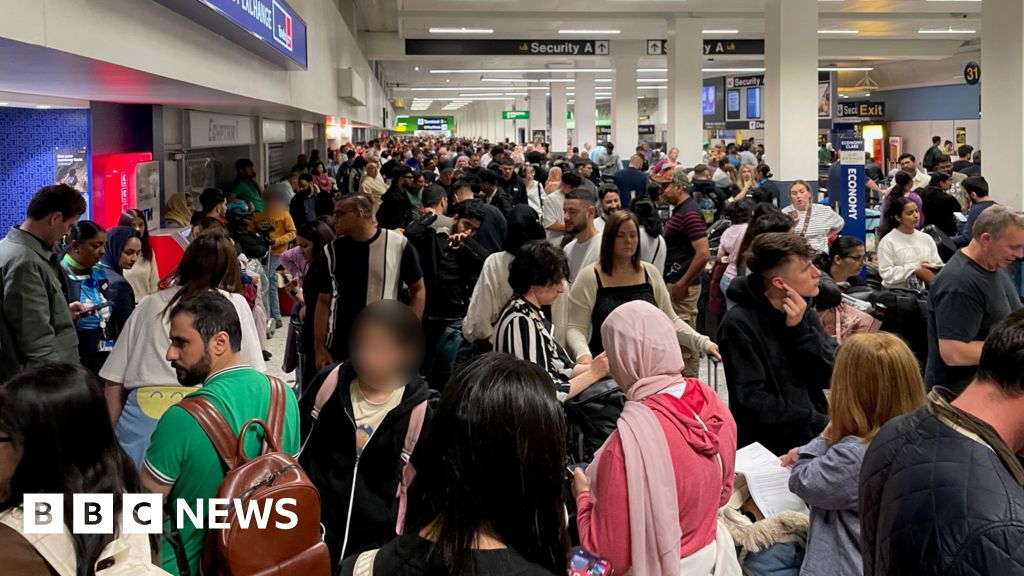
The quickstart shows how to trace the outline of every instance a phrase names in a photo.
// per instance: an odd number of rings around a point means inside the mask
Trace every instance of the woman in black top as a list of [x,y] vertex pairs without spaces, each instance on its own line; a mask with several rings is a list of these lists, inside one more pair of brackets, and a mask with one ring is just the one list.
[[295,298],[301,307],[297,313],[302,325],[298,346],[302,356],[300,391],[304,391],[306,386],[318,373],[315,363],[315,352],[314,321],[318,297],[318,281],[325,273],[324,247],[336,238],[334,232],[324,221],[314,220],[302,225],[297,232],[297,241],[305,262],[305,268],[289,287],[290,294]]
[[922,212],[924,216],[924,221],[934,226],[950,237],[954,236],[958,233],[956,213],[962,213],[962,209],[959,203],[949,192],[952,186],[952,179],[947,173],[937,172],[931,175],[930,184],[919,192],[922,202]]
[[565,573],[569,545],[564,512],[565,444],[557,440],[566,434],[562,410],[543,368],[505,354],[489,353],[470,361],[447,385],[431,421],[430,436],[423,438],[412,459],[418,473],[410,489],[404,534],[379,549],[343,560],[339,575],[414,576],[548,576]]
[[105,252],[99,263],[105,274],[108,282],[107,295],[112,304],[112,322],[115,334],[119,334],[135,307],[134,292],[130,284],[124,277],[124,271],[132,268],[139,258],[142,251],[142,241],[139,233],[135,228],[128,226],[117,226],[108,230],[106,243]]

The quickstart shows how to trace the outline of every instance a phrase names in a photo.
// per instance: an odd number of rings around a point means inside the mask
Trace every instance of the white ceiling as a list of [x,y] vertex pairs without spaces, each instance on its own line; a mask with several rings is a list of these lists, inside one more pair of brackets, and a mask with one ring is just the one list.
[[[447,39],[569,39],[592,38],[625,41],[666,37],[669,17],[683,16],[701,19],[704,28],[738,30],[737,34],[708,36],[741,39],[764,38],[764,0],[523,0],[513,3],[501,0],[356,0],[365,32],[391,32],[399,40],[424,38]],[[820,35],[824,54],[828,45],[838,57],[821,60],[821,66],[879,66],[905,61],[911,53],[914,59],[943,60],[962,52],[977,50],[980,42],[981,2],[963,1],[893,0],[819,0],[819,29],[857,29],[857,35]],[[458,96],[449,89],[434,92],[410,91],[412,87],[491,87],[513,92],[509,86],[524,86],[528,84],[498,84],[481,82],[482,74],[430,74],[431,69],[463,69],[544,68],[563,66],[612,67],[608,58],[436,56],[382,58],[385,79],[395,98]],[[763,67],[763,59],[757,56],[705,58],[705,67]],[[494,28],[494,35],[441,35],[429,33],[430,27]],[[622,31],[613,35],[559,35],[559,29],[610,29]],[[921,28],[975,29],[973,34],[919,34]],[[639,68],[665,68],[666,58],[641,58]],[[536,78],[548,75],[500,73],[489,76]],[[637,73],[640,78],[664,77],[665,73]],[[439,109],[445,102],[437,102],[431,110]]]

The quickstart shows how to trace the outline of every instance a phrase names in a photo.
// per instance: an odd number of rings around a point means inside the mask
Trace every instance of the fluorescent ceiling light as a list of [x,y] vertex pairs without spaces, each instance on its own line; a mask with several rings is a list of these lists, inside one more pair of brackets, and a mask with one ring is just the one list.
[[871,67],[850,67],[834,66],[832,67],[819,67],[818,71],[871,71],[875,68]]
[[594,79],[595,83],[611,83],[613,79],[609,78],[598,78]]
[[750,73],[760,73],[765,72],[765,68],[761,67],[759,68],[751,67],[748,68],[702,68],[702,72],[708,72],[712,73],[719,72]]
[[638,87],[638,90],[667,90],[667,86],[662,85],[660,86],[642,86]]
[[547,79],[542,79],[538,82],[547,83],[574,83],[576,79],[572,78],[551,78]]
[[506,94],[499,92],[485,92],[481,93],[460,93],[459,96],[481,97],[490,96],[502,96]]
[[561,29],[557,32],[560,34],[576,34],[613,35],[620,34],[622,30],[614,29]]
[[421,87],[397,88],[398,91],[432,92],[435,91],[490,91],[501,90],[532,91],[545,91],[550,88],[542,86],[532,87],[506,86],[486,86],[474,87],[470,86],[464,87],[451,87],[445,86],[443,87]]
[[955,29],[950,26],[946,28],[922,28],[918,30],[918,34],[973,34],[977,31],[973,29]]
[[738,34],[740,30],[734,29],[705,29],[701,31],[704,34]]
[[428,31],[433,34],[493,34],[495,30],[486,28],[467,28],[463,27],[457,28],[432,27]]
[[645,78],[640,78],[635,81],[638,83],[656,83],[667,82],[667,79]]
[[486,82],[516,82],[533,83],[537,83],[541,81],[537,79],[515,78],[493,78],[483,77],[479,80]]
[[595,97],[595,100],[609,100],[612,98],[609,96],[606,96],[602,97]]
[[645,72],[666,72],[669,70],[666,68],[638,68],[637,71],[642,73]]
[[852,35],[859,34],[860,31],[856,29],[818,29],[818,34],[848,35]]
[[515,97],[479,97],[475,95],[471,97],[445,98],[437,98],[438,101],[461,102],[491,101],[514,101]]
[[546,68],[501,69],[431,69],[429,73],[436,74],[460,74],[464,73],[477,74],[529,73],[608,73],[612,72],[612,68],[579,68],[572,67],[568,68],[560,68],[556,69]]

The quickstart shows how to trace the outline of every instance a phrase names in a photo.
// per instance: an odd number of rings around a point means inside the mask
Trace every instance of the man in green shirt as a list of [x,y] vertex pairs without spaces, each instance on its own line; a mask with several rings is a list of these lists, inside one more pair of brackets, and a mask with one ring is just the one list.
[[235,165],[237,173],[237,178],[232,193],[236,198],[242,200],[248,204],[251,211],[260,212],[264,211],[263,194],[263,186],[257,181],[253,162],[248,159],[239,159]]
[[[166,357],[175,369],[180,383],[187,386],[204,385],[192,395],[201,395],[214,404],[237,434],[245,422],[252,418],[267,419],[270,400],[270,386],[267,376],[240,362],[241,325],[233,304],[217,291],[208,291],[175,305],[170,314],[170,344]],[[170,498],[171,522],[182,516],[185,524],[179,527],[182,544],[193,574],[198,574],[206,532],[192,524],[187,513],[179,514],[178,509],[186,505],[193,511],[199,507],[206,526],[207,500],[215,497],[225,474],[225,468],[207,435],[189,412],[177,405],[170,408],[161,418],[153,435],[141,471],[142,484],[149,490]],[[299,416],[296,398],[289,391],[286,401],[282,450],[294,456],[299,450]],[[245,438],[246,453],[251,457],[260,453],[264,431],[258,427],[250,427]],[[173,548],[165,541],[162,548],[162,568],[174,574],[179,573]]]

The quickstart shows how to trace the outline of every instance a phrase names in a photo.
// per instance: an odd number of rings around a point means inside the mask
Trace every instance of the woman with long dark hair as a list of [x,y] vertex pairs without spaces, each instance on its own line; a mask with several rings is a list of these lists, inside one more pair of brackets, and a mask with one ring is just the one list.
[[931,285],[939,269],[943,264],[934,241],[930,236],[916,229],[920,218],[918,207],[910,198],[905,196],[893,199],[884,214],[891,231],[878,243],[879,271],[885,288],[895,288],[924,289]]
[[[888,210],[890,203],[897,198],[906,196],[914,202],[920,212],[923,207],[923,202],[920,196],[910,188],[913,186],[913,177],[910,173],[903,171],[898,171],[894,177],[894,185],[883,197],[880,210],[883,216],[876,233],[879,240],[892,230],[891,223],[884,215]],[[919,218],[917,229],[923,228],[924,222],[924,218]]]
[[175,286],[144,298],[133,312],[99,374],[106,382],[109,413],[122,445],[137,465],[141,464],[156,424],[165,411],[195,389],[179,385],[174,367],[164,358],[170,342],[168,313],[175,304],[211,289],[218,289],[234,303],[242,328],[242,358],[245,363],[260,371],[266,369],[250,308],[241,292],[239,267],[233,242],[227,235],[213,234],[196,237],[186,250],[174,275]]
[[160,278],[155,260],[147,221],[140,210],[131,209],[123,213],[118,222],[118,226],[128,226],[133,228],[138,232],[141,243],[141,250],[138,260],[130,269],[125,269],[124,277],[132,287],[136,303],[146,296],[158,291]]
[[325,246],[335,239],[334,230],[323,221],[315,220],[305,223],[297,232],[298,246],[288,250],[281,257],[281,262],[287,272],[292,275],[292,281],[288,288],[289,292],[296,302],[297,306],[291,313],[291,317],[297,317],[301,323],[300,336],[297,349],[301,355],[300,376],[299,380],[302,388],[316,375],[313,319],[315,315],[318,297],[316,281],[323,272],[324,260],[323,254]]
[[[143,491],[130,460],[117,443],[109,422],[102,389],[91,374],[78,365],[50,364],[27,369],[0,387],[0,548],[4,574],[25,575],[74,574],[78,576],[94,576],[100,561],[106,566],[111,563],[124,573],[146,574],[153,565],[149,538],[144,534],[122,534],[120,518],[113,519],[114,534],[72,533],[73,494],[113,494],[114,514],[121,516],[122,495]],[[23,536],[23,504],[26,494],[61,494],[64,499],[63,533]]]
[[557,440],[565,436],[564,414],[543,369],[505,354],[488,353],[473,360],[455,375],[446,387],[432,419],[430,436],[424,439],[422,458],[416,460],[417,474],[410,491],[404,534],[376,551],[344,560],[340,574],[347,576],[372,564],[372,574],[394,576],[502,575],[547,576],[565,573],[568,549],[564,502],[565,444]]
[[[653,264],[659,273],[663,275],[667,249],[666,242],[662,234],[664,226],[664,220],[659,211],[657,204],[660,187],[648,188],[648,196],[633,201],[630,205],[630,210],[635,214],[640,226],[640,240],[641,260]],[[653,190],[657,190],[656,194],[652,195]]]
[[867,286],[866,282],[860,277],[865,261],[865,247],[864,242],[854,236],[839,236],[830,246],[828,254],[819,255],[814,262],[817,267],[837,283],[844,282],[851,286]]

